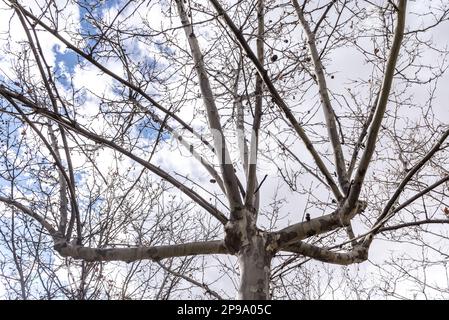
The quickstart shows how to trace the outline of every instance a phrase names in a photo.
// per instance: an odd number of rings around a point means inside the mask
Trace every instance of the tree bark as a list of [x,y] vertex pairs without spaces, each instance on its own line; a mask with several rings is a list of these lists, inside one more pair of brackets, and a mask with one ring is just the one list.
[[238,299],[243,300],[265,300],[270,299],[269,287],[270,281],[270,274],[272,254],[267,249],[266,243],[267,243],[265,235],[256,234],[251,239],[248,245],[243,247],[238,254],[238,258],[240,270],[240,285],[238,293]]

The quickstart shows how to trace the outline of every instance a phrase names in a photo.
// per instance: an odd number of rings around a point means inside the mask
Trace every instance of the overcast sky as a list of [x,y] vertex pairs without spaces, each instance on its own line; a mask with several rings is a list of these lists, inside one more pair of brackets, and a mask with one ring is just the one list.
[[[110,77],[100,74],[97,68],[88,63],[81,68],[77,56],[58,41],[50,33],[38,32],[45,56],[56,74],[66,74],[59,82],[62,89],[69,89],[69,79],[72,78],[74,89],[87,88],[91,91],[113,97],[117,94],[112,90],[113,82]],[[279,193],[286,200],[283,209],[283,214],[286,218],[280,221],[278,227],[282,227],[303,218],[306,207],[306,197],[299,198],[297,194],[290,192],[286,185],[281,185],[277,176],[277,168],[265,160],[259,167],[259,177],[268,176],[261,189],[261,208],[267,208],[273,200],[275,190],[279,188]],[[349,80],[370,75],[370,67],[365,64],[362,56],[355,54],[352,49],[342,48],[332,53],[332,59],[327,65],[328,72],[336,72],[336,81],[329,81],[329,88],[334,92],[343,93],[351,86]],[[155,156],[154,162],[172,172],[181,172],[205,184],[209,180],[207,175],[194,159],[186,156],[187,152],[177,150],[167,155],[161,152]],[[19,50],[21,40],[25,40],[25,35],[15,18],[10,22],[11,12],[3,1],[0,1],[0,47],[8,45]],[[443,123],[449,123],[449,76],[447,72],[438,83],[434,105],[435,116]],[[410,252],[410,248],[407,244],[399,243],[393,247],[391,242],[375,241],[370,253],[370,259],[375,263],[380,264],[396,252]],[[84,32],[89,32],[89,25],[80,23],[80,18],[86,11],[73,4],[69,4],[62,13],[66,25],[72,30],[79,29]],[[424,23],[412,12],[424,12],[432,1],[409,1],[407,20],[407,28],[414,28]],[[427,37],[431,37],[439,47],[449,46],[449,24],[445,23],[429,31]],[[99,109],[99,99],[87,92],[87,99],[82,110],[87,115],[94,115]],[[439,282],[445,278],[446,269],[445,265],[438,265],[427,272],[428,282]],[[9,56],[2,56],[0,60],[0,81],[7,82],[6,77],[11,76]],[[195,127],[200,129],[205,125],[203,120],[193,119],[193,106],[187,106],[179,113],[183,119],[192,120]],[[162,9],[155,3],[147,14],[152,25],[167,23],[158,12]],[[378,270],[370,261],[363,264],[349,267],[350,272],[360,271],[364,275]],[[107,16],[110,12],[116,12],[121,1],[107,1],[99,14]],[[102,149],[100,155],[104,161],[104,169],[112,165],[112,150]],[[119,74],[123,71],[119,61],[109,61],[106,66]],[[435,61],[439,59],[438,55],[431,51],[423,53],[423,61]],[[223,281],[214,285],[232,293],[234,289],[229,281]],[[98,118],[96,122],[89,123],[92,129],[101,130],[104,125],[103,119]],[[328,193],[317,187],[314,196],[326,200]],[[137,44],[130,42],[135,55],[144,54],[143,49]],[[326,213],[321,209],[315,209],[311,207],[308,212],[314,217]],[[425,89],[416,89],[415,96],[417,100],[421,99]],[[30,1],[27,5],[35,12],[40,12],[35,3]],[[304,146],[298,145],[294,150],[300,154],[304,153]],[[75,166],[85,160],[74,155]],[[217,185],[206,185],[209,190],[218,191]],[[407,296],[408,285],[405,281],[402,293]],[[308,178],[301,182],[305,185],[312,183],[313,178]],[[123,167],[131,165],[131,160],[124,160]],[[356,226],[356,231],[363,232],[363,226]],[[330,267],[340,272],[341,267]],[[210,264],[214,263],[213,259],[207,258]],[[89,184],[89,177],[85,177],[85,182]],[[139,19],[135,17],[135,23],[139,24]],[[200,39],[205,46],[205,39]],[[151,133],[147,138],[152,140]],[[12,40],[6,39],[7,34]],[[213,274],[206,274],[212,278]],[[66,1],[57,0],[57,3]],[[0,296],[2,288],[0,284]],[[370,24],[368,19],[365,23]]]

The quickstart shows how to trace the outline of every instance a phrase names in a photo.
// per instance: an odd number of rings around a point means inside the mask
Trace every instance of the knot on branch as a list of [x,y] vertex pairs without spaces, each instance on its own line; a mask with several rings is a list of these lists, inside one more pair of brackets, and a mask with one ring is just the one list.
[[224,228],[226,233],[224,241],[226,247],[230,254],[237,254],[244,246],[248,244],[247,238],[244,234],[244,228],[242,224],[237,221],[229,221]]

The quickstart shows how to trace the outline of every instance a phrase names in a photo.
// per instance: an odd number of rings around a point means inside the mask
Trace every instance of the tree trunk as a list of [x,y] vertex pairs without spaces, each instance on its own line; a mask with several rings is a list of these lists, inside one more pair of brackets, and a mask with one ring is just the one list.
[[270,279],[270,267],[272,255],[266,249],[266,238],[262,235],[254,235],[251,239],[250,243],[241,249],[238,255],[240,270],[240,286],[238,294],[238,299],[245,300],[265,300],[270,299],[269,287]]

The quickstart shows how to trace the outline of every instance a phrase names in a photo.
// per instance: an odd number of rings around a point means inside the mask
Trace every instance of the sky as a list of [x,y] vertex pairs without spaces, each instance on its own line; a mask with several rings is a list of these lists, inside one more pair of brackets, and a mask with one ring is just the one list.
[[[99,73],[97,68],[88,63],[69,50],[61,43],[47,33],[39,32],[45,55],[53,69],[55,75],[59,76],[59,84],[67,95],[70,91],[71,82],[76,90],[85,90],[85,100],[82,111],[90,128],[98,132],[103,131],[106,126],[104,118],[97,118],[91,119],[99,110],[99,98],[90,93],[102,94],[107,97],[116,97],[117,93],[113,89],[114,81],[109,77]],[[194,159],[185,157],[186,151],[171,152],[168,157],[162,152],[155,155],[154,163],[162,166],[171,172],[181,172],[185,175],[196,178],[202,183],[209,181],[207,176]],[[371,71],[364,66],[363,57],[353,55],[349,58],[350,53],[349,49],[342,48],[336,51],[330,64],[330,72],[335,71],[338,79],[341,72],[346,79],[353,79]],[[81,18],[86,16],[86,10],[74,4],[70,4],[64,10],[66,27],[71,31],[79,29],[83,33],[91,34],[95,33],[95,29]],[[281,195],[287,199],[282,211],[287,218],[282,220],[278,226],[285,226],[297,220],[307,208],[307,203],[296,201],[295,194],[289,193],[285,186],[280,189]],[[272,200],[274,191],[280,182],[276,176],[277,169],[268,162],[263,162],[260,169],[261,174],[269,174],[261,189],[262,207],[268,207]],[[437,87],[437,97],[435,101],[435,112],[441,122],[449,122],[449,109],[445,104],[449,98],[449,93],[447,89],[449,82],[447,72]],[[4,2],[0,2],[0,40],[7,33],[16,41],[25,37],[20,28],[10,29],[9,20],[10,12],[5,10]],[[370,253],[369,257],[380,264],[390,252],[405,251],[407,244],[400,244],[393,248],[381,241],[376,241]],[[180,112],[181,117],[192,121],[195,128],[204,129],[204,121],[200,119],[192,119],[193,110],[200,106],[193,103],[184,107]],[[449,41],[447,37],[448,23],[431,31],[431,35],[440,46],[449,45]],[[116,11],[121,1],[105,1],[103,6],[94,13],[100,17]],[[99,156],[104,162],[104,172],[113,167],[114,154],[111,150],[104,148],[99,151]],[[154,1],[149,14],[151,24],[156,25],[167,22],[157,15],[157,11],[162,9]],[[142,44],[131,41],[127,43],[136,58],[142,58],[147,48]],[[429,281],[440,281],[442,273],[446,271],[444,266],[436,266],[433,272],[428,272]],[[350,84],[343,81],[335,81],[328,83],[332,91],[339,92],[345,91]],[[0,59],[0,80],[4,79],[4,75],[10,74],[8,57]],[[427,1],[410,1],[409,11],[421,12],[426,5]],[[368,274],[376,269],[372,264],[366,263],[359,266],[354,266],[349,269],[355,271],[360,270]],[[122,70],[119,61],[111,59],[106,63],[108,68],[120,74]],[[150,141],[155,137],[155,130],[149,129],[144,131],[144,138]],[[82,155],[73,155],[75,167],[81,166],[84,160]],[[407,21],[409,26],[421,23],[411,14]],[[328,194],[317,188],[314,195],[319,198],[324,199]],[[121,168],[136,166],[130,160],[124,159]],[[294,148],[298,153],[306,157],[303,146],[299,145]],[[322,214],[322,210],[312,208],[309,212],[314,216]],[[207,47],[207,38],[206,34],[200,38],[201,46]],[[219,287],[233,289],[229,282],[222,282]],[[88,184],[93,182],[91,177],[86,176],[84,182]],[[217,191],[216,185],[207,185],[209,190]],[[169,62],[162,59],[158,62],[163,66]],[[19,47],[18,42],[11,42],[10,45]],[[420,92],[416,91],[416,95],[419,100]],[[171,136],[167,135],[163,138],[169,140]],[[426,58],[431,60],[436,57],[430,56]],[[408,289],[405,283],[403,291]],[[93,44],[86,42],[86,47]],[[33,7],[36,12],[40,9]],[[31,8],[36,5],[30,3]],[[151,56],[145,58],[151,60]],[[2,288],[0,285],[0,296]]]

